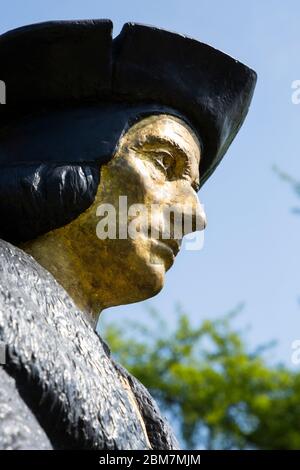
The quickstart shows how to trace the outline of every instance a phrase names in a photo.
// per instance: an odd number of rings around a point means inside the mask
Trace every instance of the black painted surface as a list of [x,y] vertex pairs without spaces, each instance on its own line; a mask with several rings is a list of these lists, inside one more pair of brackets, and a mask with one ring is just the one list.
[[[108,20],[84,20],[48,22],[16,29],[0,36],[0,77],[5,81],[7,90],[7,106],[0,106],[0,128],[20,116],[53,108],[65,109],[69,106],[78,106],[103,102],[153,103],[171,107],[183,114],[194,124],[195,130],[204,144],[201,174],[204,182],[220,160],[236,134],[247,113],[256,81],[255,72],[227,55],[199,41],[171,32],[148,26],[131,23],[125,25],[119,36],[112,40],[112,23]],[[37,162],[45,161],[37,154],[33,154],[28,147],[28,159]]]
[[[0,416],[4,416],[5,422],[0,428],[0,448],[7,448],[12,441],[15,448],[43,448],[47,445],[57,449],[147,449],[151,448],[172,449],[178,446],[172,432],[160,414],[154,401],[141,385],[131,387],[138,406],[134,406],[122,384],[122,377],[130,379],[130,375],[123,369],[119,369],[111,359],[107,347],[93,330],[82,313],[77,309],[68,295],[49,273],[27,254],[6,242],[0,240],[0,338],[7,346],[7,363],[3,370],[12,378],[1,383],[0,404]],[[11,407],[11,392],[15,397],[15,410],[22,410],[24,417],[21,423],[6,410]],[[22,431],[25,421],[29,430],[20,432],[19,438],[15,431],[19,426]],[[143,417],[147,433],[144,432],[138,409]],[[15,420],[15,429],[8,427]],[[8,387],[12,390],[6,395]],[[12,436],[7,435],[10,429]]]
[[[0,107],[0,215],[2,222],[0,236],[12,242],[24,241],[69,222],[92,203],[99,180],[95,170],[112,158],[121,134],[133,123],[142,117],[162,112],[180,116],[190,124],[198,135],[203,147],[200,168],[200,180],[202,185],[217,166],[240,127],[248,110],[256,80],[255,72],[227,55],[195,40],[170,32],[151,27],[127,23],[118,37],[112,40],[112,23],[108,20],[48,22],[16,29],[0,36],[0,79],[6,82],[7,104]],[[82,169],[93,173],[95,180],[90,182],[82,199],[79,194],[86,181],[79,174]],[[57,188],[62,185],[61,165],[73,165],[73,169],[68,171],[68,180],[62,192],[57,195]],[[45,173],[49,176],[48,193],[42,191],[46,184],[42,181]],[[33,179],[42,183],[29,186]],[[51,166],[41,170],[40,164]],[[73,201],[68,194],[75,194]],[[74,165],[83,165],[77,170]],[[8,195],[6,187],[12,189]],[[52,205],[50,212],[46,205]]]
[[52,450],[53,448],[45,432],[41,427],[33,413],[23,400],[19,393],[14,379],[8,375],[2,366],[0,366],[0,449],[13,450],[23,450],[21,449],[33,450],[37,449],[44,450]]

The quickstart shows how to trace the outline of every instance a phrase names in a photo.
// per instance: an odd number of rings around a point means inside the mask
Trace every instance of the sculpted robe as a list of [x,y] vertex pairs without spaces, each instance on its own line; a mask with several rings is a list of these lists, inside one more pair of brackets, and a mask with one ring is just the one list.
[[92,328],[82,312],[78,310],[69,296],[53,277],[29,255],[1,239],[0,244],[0,340],[6,348],[6,363],[0,366],[0,449],[177,449],[178,445],[169,426],[160,413],[155,402],[142,384],[112,360],[108,347]]

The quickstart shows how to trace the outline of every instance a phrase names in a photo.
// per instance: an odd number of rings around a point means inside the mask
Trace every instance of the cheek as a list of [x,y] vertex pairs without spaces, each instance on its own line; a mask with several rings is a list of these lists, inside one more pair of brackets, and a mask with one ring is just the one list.
[[165,180],[159,173],[151,162],[148,162],[141,158],[130,156],[120,157],[110,166],[106,180],[111,184],[106,185],[109,192],[113,195],[126,195],[128,199],[128,204],[141,203],[147,204],[148,201],[153,199],[158,190],[164,185]]
[[167,206],[179,204],[183,204],[190,196],[191,188],[186,186],[182,181],[166,181],[162,182],[158,181],[152,181],[152,184],[147,194],[147,202],[154,204],[157,204],[162,207]]
[[162,288],[164,279],[165,269],[164,263],[162,259],[158,257],[152,249],[151,240],[143,237],[139,237],[135,240],[128,239],[126,240],[111,240],[108,249],[110,252],[110,268],[113,278],[121,277],[122,283],[126,287],[127,293],[129,288],[133,291],[136,289],[146,298],[158,292]]
[[148,206],[152,204],[161,204],[169,201],[171,196],[176,189],[176,183],[167,181],[165,175],[157,168],[155,164],[143,159],[136,158],[133,163],[131,169],[132,173],[129,177],[135,188],[129,188],[138,195],[137,200]]

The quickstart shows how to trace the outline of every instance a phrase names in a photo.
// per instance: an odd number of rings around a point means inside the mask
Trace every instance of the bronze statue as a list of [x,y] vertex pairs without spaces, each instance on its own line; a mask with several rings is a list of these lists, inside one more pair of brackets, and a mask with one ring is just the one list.
[[[148,299],[163,288],[165,272],[172,266],[185,233],[205,228],[205,216],[196,193],[218,165],[245,118],[257,78],[253,71],[225,54],[190,38],[143,25],[126,24],[118,37],[112,40],[112,23],[106,20],[43,23],[18,29],[0,36],[0,78],[6,85],[6,104],[0,108],[0,194],[1,236],[0,340],[6,345],[6,364],[1,368],[0,413],[4,414],[0,430],[0,448],[160,449],[174,449],[179,445],[149,394],[140,383],[112,359],[108,347],[93,329],[102,308]],[[120,223],[120,200],[125,196],[127,205],[151,213],[130,237],[128,226],[135,216],[126,211],[125,224]],[[171,219],[168,236],[163,236],[169,207],[192,219],[188,228],[180,222],[181,236],[176,235],[176,223]],[[111,207],[117,216],[109,234],[103,234],[101,218]],[[18,420],[12,414],[12,406],[18,409]]]

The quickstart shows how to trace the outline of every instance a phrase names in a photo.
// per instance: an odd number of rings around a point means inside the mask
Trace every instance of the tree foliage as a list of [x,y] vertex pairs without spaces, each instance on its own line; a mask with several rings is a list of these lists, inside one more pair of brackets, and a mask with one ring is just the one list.
[[187,314],[177,310],[175,325],[170,329],[161,316],[156,311],[150,310],[148,322],[136,324],[128,323],[124,330],[113,324],[105,325],[105,337],[111,347],[114,357],[145,385],[169,417],[179,428],[185,448],[230,449],[260,448],[265,449],[300,449],[300,374],[281,365],[269,366],[264,358],[264,350],[275,346],[270,344],[253,352],[248,350],[242,333],[233,328],[233,321],[236,311],[216,320],[204,320],[197,326],[192,325]]

